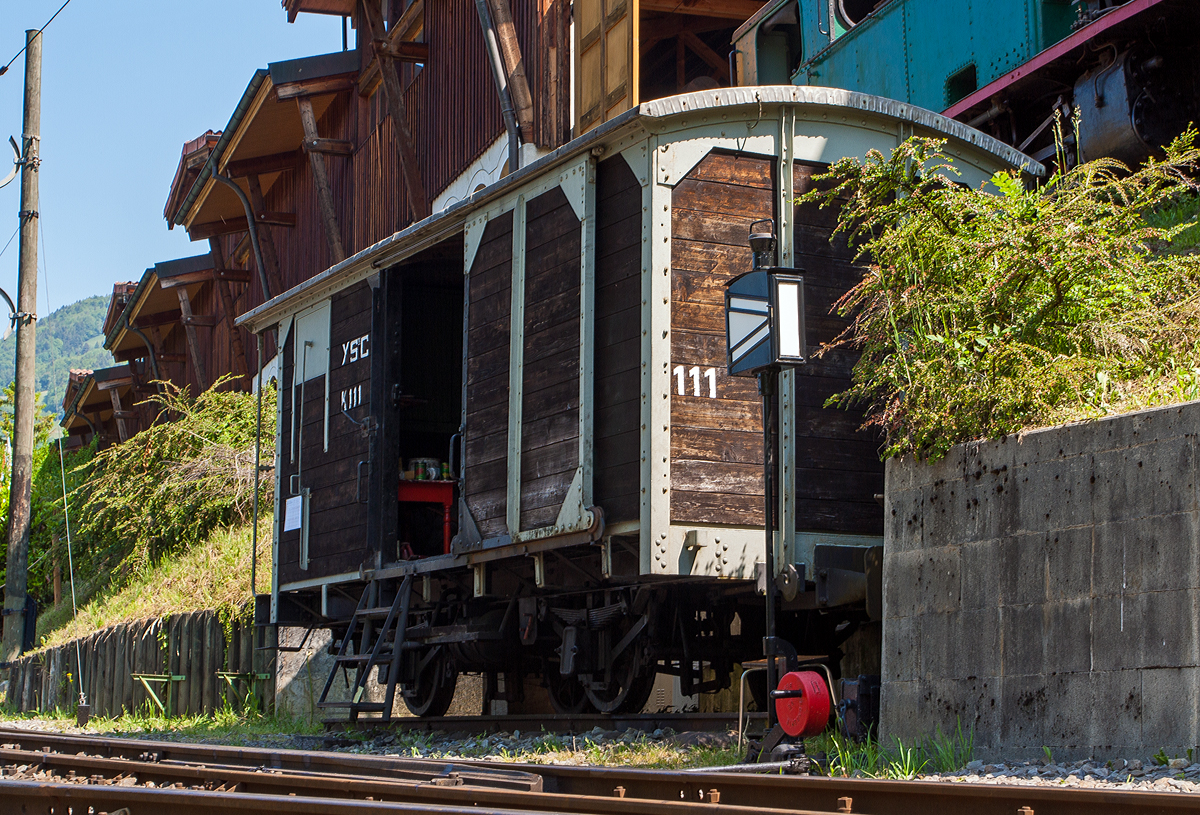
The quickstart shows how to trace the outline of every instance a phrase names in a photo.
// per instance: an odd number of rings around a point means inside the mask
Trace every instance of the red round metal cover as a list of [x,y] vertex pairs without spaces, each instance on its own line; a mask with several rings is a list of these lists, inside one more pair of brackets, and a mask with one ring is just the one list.
[[803,694],[799,697],[776,699],[776,713],[779,723],[786,734],[793,737],[810,737],[820,734],[827,725],[831,709],[831,700],[823,677],[812,670],[786,673],[779,682],[778,689],[782,691],[800,690]]

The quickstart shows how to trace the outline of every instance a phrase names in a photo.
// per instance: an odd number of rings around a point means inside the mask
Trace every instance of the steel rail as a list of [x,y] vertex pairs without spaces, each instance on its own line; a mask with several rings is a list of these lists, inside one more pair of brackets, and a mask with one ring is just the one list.
[[[284,771],[253,771],[247,768],[174,763],[166,764],[53,753],[0,750],[0,764],[25,766],[27,772],[35,770],[62,775],[73,771],[78,787],[80,779],[117,781],[123,778],[141,786],[150,781],[160,787],[178,783],[186,788],[280,797],[297,794],[334,800],[368,800],[442,807],[475,806],[493,810],[508,810],[528,813],[557,812],[579,815],[614,813],[621,815],[689,815],[694,812],[715,812],[711,793],[704,802],[613,797],[612,791],[603,796],[567,795],[468,785],[455,775],[437,778],[431,783]],[[721,806],[721,815],[772,815],[771,811],[756,807]],[[791,815],[791,811],[776,810],[774,815]]]
[[[810,812],[844,812],[842,798],[851,798],[853,812],[922,815],[936,811],[969,812],[973,815],[1012,815],[1022,807],[1064,815],[1111,815],[1200,812],[1200,796],[1177,793],[919,781],[899,781],[722,773],[716,767],[712,773],[678,773],[665,771],[555,765],[527,765],[461,761],[452,763],[455,768],[516,770],[541,775],[544,793],[603,798],[616,805],[615,791],[620,787],[626,800],[689,802],[693,805],[708,799],[711,790],[719,790],[721,808],[728,806]],[[150,752],[160,761],[209,762],[335,774],[347,774],[384,779],[397,772],[411,772],[423,764],[444,768],[448,762],[316,751],[277,750],[59,735],[27,731],[0,730],[0,742],[24,744],[28,750],[56,749],[133,757]]]
[[[361,718],[356,722],[330,719],[323,722],[327,730],[365,730],[385,728],[403,731],[485,733],[519,730],[523,732],[574,733],[583,734],[598,726],[605,730],[623,731],[629,728],[647,731],[663,728],[698,731],[733,731],[738,725],[736,713],[707,713],[605,714],[590,713],[586,714],[521,714],[498,716],[399,717],[388,720]],[[765,721],[765,713],[744,714],[752,721]]]

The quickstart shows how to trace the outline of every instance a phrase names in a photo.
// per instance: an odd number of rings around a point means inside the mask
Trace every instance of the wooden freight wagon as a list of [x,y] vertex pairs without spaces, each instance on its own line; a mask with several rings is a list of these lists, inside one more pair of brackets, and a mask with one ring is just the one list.
[[[677,675],[684,694],[720,689],[735,662],[761,655],[764,541],[761,402],[753,381],[726,375],[723,302],[725,282],[750,268],[747,228],[757,218],[775,219],[781,265],[804,269],[809,347],[833,338],[845,324],[829,307],[860,275],[844,245],[831,241],[833,213],[792,204],[824,166],[841,157],[889,150],[913,133],[947,137],[965,183],[978,185],[1002,168],[1040,169],[1017,152],[969,128],[913,106],[851,92],[799,87],[750,87],[692,93],[642,104],[463,201],[371,247],[240,318],[253,332],[277,332],[280,357],[272,621],[333,627],[339,665],[356,669],[360,686],[372,672],[387,686],[384,703],[349,702],[351,713],[390,712],[397,687],[410,710],[427,716],[445,712],[460,671],[504,676],[499,696],[515,702],[536,681],[561,711],[641,709],[657,673]],[[859,415],[822,407],[827,397],[847,386],[853,359],[836,352],[780,378],[781,489],[776,559],[788,590],[778,630],[804,653],[823,655],[837,671],[838,645],[878,609],[878,584],[869,591],[885,521],[874,496],[884,490],[876,440],[858,430]]]

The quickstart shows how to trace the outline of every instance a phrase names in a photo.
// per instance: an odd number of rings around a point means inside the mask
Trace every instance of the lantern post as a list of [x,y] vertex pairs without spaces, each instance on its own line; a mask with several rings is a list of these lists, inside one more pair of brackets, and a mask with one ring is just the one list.
[[764,502],[766,628],[763,649],[767,660],[768,730],[777,722],[774,691],[779,681],[776,657],[795,653],[776,638],[776,618],[778,595],[775,574],[776,491],[778,402],[776,386],[780,370],[805,364],[807,357],[804,311],[804,278],[801,270],[774,266],[776,241],[773,220],[755,221],[750,227],[749,243],[753,253],[753,269],[731,280],[726,287],[726,320],[728,371],[731,376],[756,376],[763,402]]

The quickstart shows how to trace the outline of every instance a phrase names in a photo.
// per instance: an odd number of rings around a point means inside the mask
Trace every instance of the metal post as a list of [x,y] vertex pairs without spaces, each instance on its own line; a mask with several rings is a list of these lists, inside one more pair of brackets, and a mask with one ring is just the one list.
[[758,374],[759,387],[763,400],[764,488],[765,541],[766,603],[764,653],[767,659],[768,730],[776,724],[775,701],[769,696],[779,683],[775,652],[777,591],[775,576],[774,534],[775,530],[774,475],[776,460],[774,429],[777,418],[777,401],[775,397],[775,380],[779,372],[773,368],[769,368]]
[[252,511],[252,551],[251,574],[251,601],[257,596],[256,580],[259,512],[259,497],[261,466],[262,395],[263,339],[261,334],[256,334],[257,344],[257,377],[256,400],[256,421],[254,470],[254,487]]
[[39,164],[42,35],[38,30],[27,30],[24,118],[22,135],[21,196],[19,253],[16,357],[12,477],[10,485],[10,508],[6,581],[5,585],[3,639],[4,661],[14,661],[21,653],[25,622],[30,524],[31,480],[35,400],[35,342],[38,214],[39,198],[38,178]]

